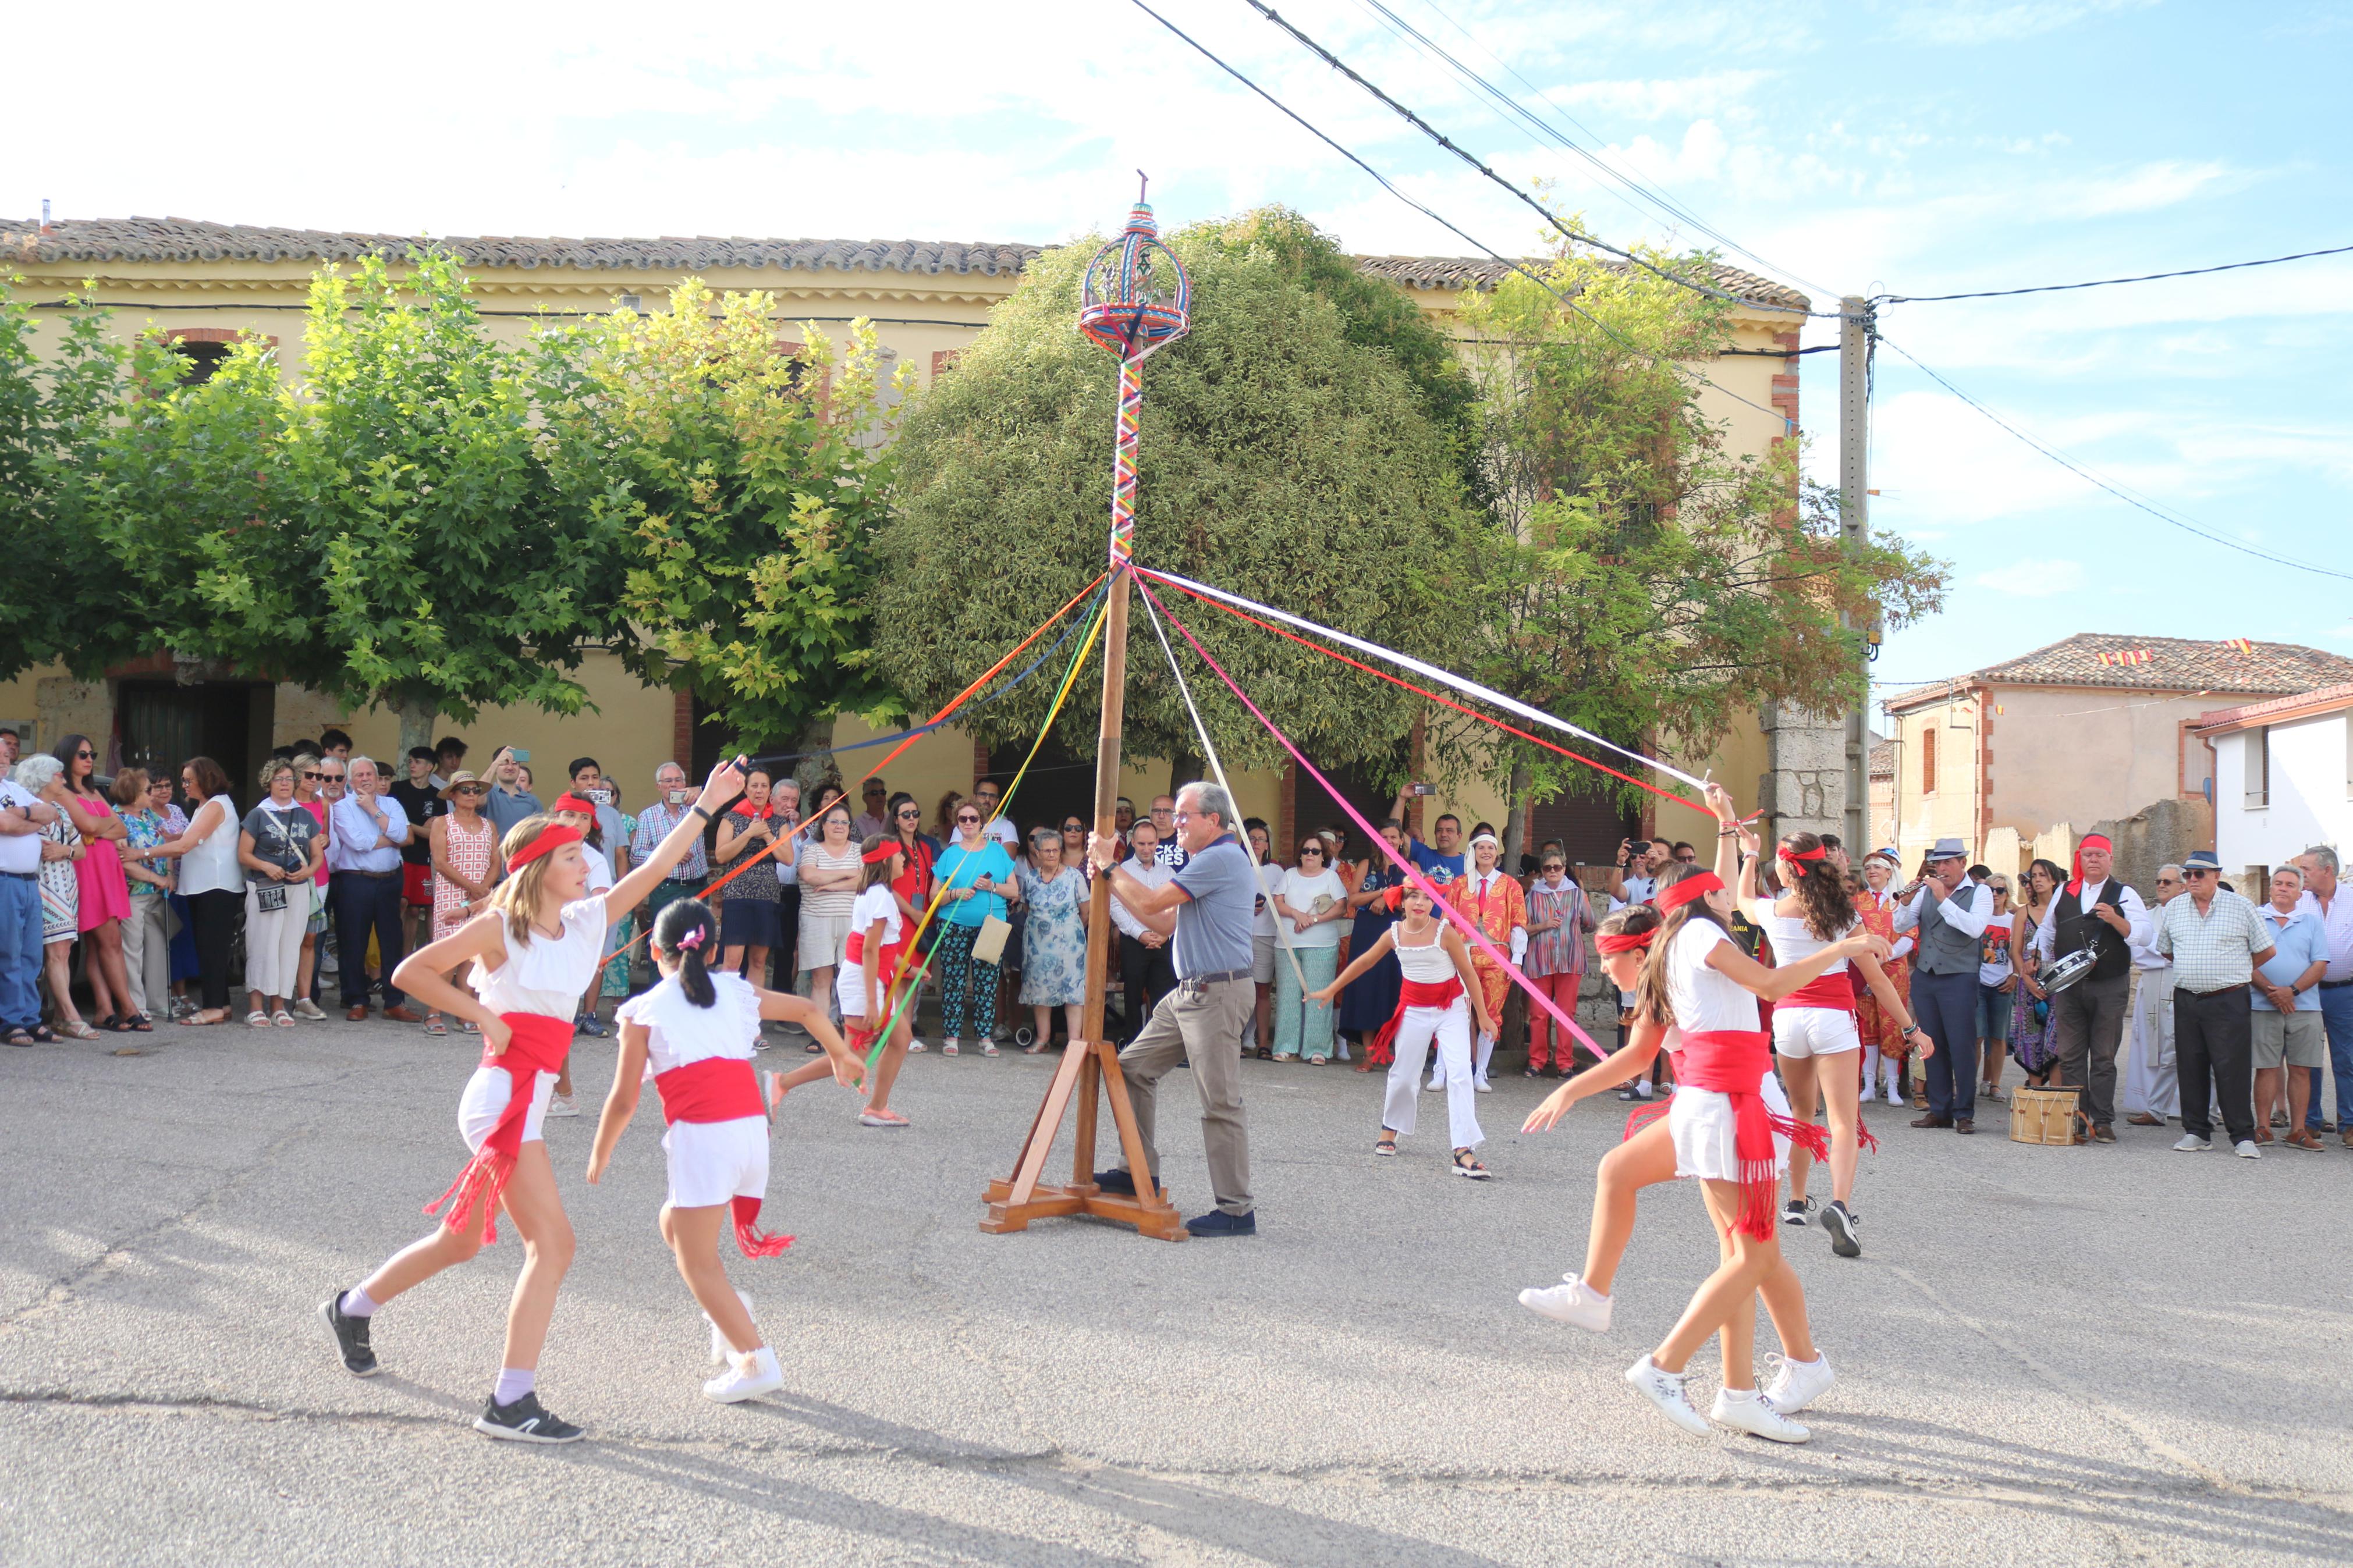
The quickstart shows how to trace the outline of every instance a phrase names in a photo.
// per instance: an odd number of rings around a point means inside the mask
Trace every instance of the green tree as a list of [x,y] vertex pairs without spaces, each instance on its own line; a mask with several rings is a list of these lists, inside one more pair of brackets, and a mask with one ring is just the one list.
[[870,647],[875,534],[884,514],[892,460],[884,443],[884,392],[877,338],[869,321],[852,322],[841,353],[810,323],[796,349],[779,342],[772,295],[732,292],[716,300],[698,279],[674,289],[668,313],[603,316],[576,331],[574,376],[550,409],[551,440],[569,488],[620,531],[622,658],[642,679],[691,691],[743,741],[755,746],[806,740],[813,745],[840,710],[887,719],[901,710],[895,689],[877,672]]
[[[1468,503],[1447,416],[1424,388],[1461,390],[1409,301],[1390,286],[1356,277],[1335,243],[1290,215],[1274,212],[1188,228],[1168,241],[1193,278],[1192,333],[1145,365],[1136,552],[1141,564],[1165,566],[1401,648],[1430,653],[1451,637],[1462,584],[1482,539],[1482,514]],[[898,515],[884,531],[876,646],[887,669],[918,707],[943,702],[1102,568],[1106,551],[1117,363],[1075,331],[1081,277],[1094,247],[1084,240],[1044,257],[953,369],[907,416],[899,446]],[[1205,644],[1320,762],[1389,762],[1412,720],[1411,700],[1329,660],[1180,598],[1175,605]],[[1198,742],[1141,606],[1131,626],[1125,734],[1130,755],[1188,759]],[[1216,744],[1234,765],[1271,765],[1282,755],[1247,712],[1214,692],[1201,698]],[[1030,738],[1042,721],[1053,684],[1041,678],[973,716],[972,728],[991,742]],[[1081,756],[1094,751],[1093,702],[1066,706],[1060,737]]]
[[[1947,580],[1941,564],[1883,533],[1851,555],[1839,541],[1833,494],[1799,483],[1797,442],[1780,441],[1763,456],[1734,452],[1686,365],[1706,363],[1732,341],[1731,306],[1657,277],[1563,247],[1543,269],[1553,289],[1577,301],[1579,314],[1525,277],[1462,298],[1488,427],[1487,457],[1501,533],[1483,600],[1493,612],[1460,654],[1489,685],[1614,740],[1703,754],[1725,735],[1736,714],[1772,701],[1831,711],[1863,699],[1862,629],[1876,616],[1899,626],[1937,607]],[[1484,752],[1511,801],[1548,796],[1588,769],[1514,742]],[[1707,278],[1707,258],[1651,256],[1658,266]]]

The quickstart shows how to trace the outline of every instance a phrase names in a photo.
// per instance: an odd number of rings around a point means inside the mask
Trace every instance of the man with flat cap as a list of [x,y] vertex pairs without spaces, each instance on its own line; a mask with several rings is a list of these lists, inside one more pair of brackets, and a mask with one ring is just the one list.
[[2179,1152],[2203,1152],[2211,1147],[2213,1108],[2219,1103],[2227,1135],[2239,1157],[2259,1159],[2252,1096],[2252,984],[2257,968],[2276,952],[2273,935],[2250,900],[2221,885],[2219,858],[2211,849],[2187,855],[2182,865],[2189,892],[2164,905],[2154,922],[2153,949],[2173,959],[2175,1032],[2184,1135],[2173,1147]]
[[1966,879],[1967,850],[1958,837],[1939,838],[1924,858],[1922,879],[1893,916],[1895,931],[1916,931],[1918,945],[1913,958],[1911,1005],[1915,1020],[1936,1046],[1925,1067],[1928,1112],[1910,1124],[1916,1129],[1948,1128],[1963,1135],[1974,1132],[1974,1105],[1978,1074],[1976,1022],[1980,942],[1996,901],[1989,887]]

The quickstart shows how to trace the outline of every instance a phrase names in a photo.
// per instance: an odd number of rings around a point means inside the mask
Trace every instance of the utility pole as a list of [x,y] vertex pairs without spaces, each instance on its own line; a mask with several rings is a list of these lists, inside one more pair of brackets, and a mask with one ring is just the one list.
[[[1849,554],[1860,553],[1868,542],[1868,390],[1872,307],[1864,298],[1849,295],[1841,300],[1841,450],[1840,519],[1842,545]],[[1868,793],[1868,654],[1865,650],[1863,695],[1846,715],[1846,790],[1843,833],[1849,854],[1857,861],[1871,847]],[[1873,620],[1858,629],[1872,635],[1877,621]]]

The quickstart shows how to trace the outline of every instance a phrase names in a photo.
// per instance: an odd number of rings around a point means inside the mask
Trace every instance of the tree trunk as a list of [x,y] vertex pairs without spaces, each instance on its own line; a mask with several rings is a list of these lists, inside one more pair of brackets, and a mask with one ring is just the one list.
[[1199,781],[1205,777],[1205,762],[1188,743],[1178,747],[1171,757],[1169,792],[1172,796],[1187,784]]
[[395,709],[399,720],[399,757],[385,763],[387,777],[406,778],[406,756],[410,750],[418,747],[431,748],[435,743],[434,728],[439,713],[438,702],[430,697],[404,696],[396,700]]
[[802,757],[794,766],[792,775],[800,785],[804,815],[812,814],[839,788],[840,775],[839,766],[829,751],[835,721],[831,715],[808,721],[792,744],[792,750],[811,754]]
[[1505,802],[1507,818],[1503,837],[1502,868],[1507,875],[1517,876],[1521,858],[1526,848],[1525,828],[1527,816],[1526,805],[1533,780],[1532,763],[1523,760],[1515,763],[1511,772]]

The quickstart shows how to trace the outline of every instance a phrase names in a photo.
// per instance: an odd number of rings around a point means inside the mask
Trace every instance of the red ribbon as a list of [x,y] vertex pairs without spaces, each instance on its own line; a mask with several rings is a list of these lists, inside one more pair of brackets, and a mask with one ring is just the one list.
[[1605,933],[1597,937],[1596,941],[1599,951],[1605,955],[1648,949],[1661,927],[1653,925],[1639,932]]
[[2080,897],[2084,882],[2082,857],[2083,848],[2096,847],[2113,851],[2112,842],[2104,835],[2093,834],[2086,836],[2079,844],[2072,858],[2071,868],[2073,875],[2066,890],[2072,895]]
[[516,1012],[500,1015],[512,1032],[505,1053],[492,1055],[486,1043],[481,1067],[506,1072],[512,1079],[508,1101],[483,1143],[443,1194],[423,1209],[428,1216],[449,1205],[442,1222],[459,1236],[467,1234],[477,1213],[486,1211],[490,1216],[482,1233],[485,1245],[497,1241],[496,1215],[502,1194],[516,1164],[539,1071],[559,1071],[573,1041],[571,1023],[540,1015]]
[[1394,1043],[1409,1008],[1419,1006],[1446,1008],[1464,994],[1459,977],[1451,977],[1444,982],[1402,981],[1398,1003],[1366,1050],[1368,1065],[1387,1065],[1394,1059]]
[[1658,890],[1651,901],[1663,913],[1701,898],[1706,893],[1723,889],[1725,884],[1712,871],[1703,871]]
[[582,841],[585,837],[580,830],[568,825],[549,824],[532,841],[508,858],[506,865],[507,873],[511,876],[531,862],[567,844]]
[[861,856],[862,864],[871,865],[883,864],[904,851],[901,843],[894,837],[886,840],[874,850]]
[[596,807],[592,803],[568,792],[559,797],[549,809],[550,813],[571,813],[594,817],[596,814]]
[[1736,1121],[1735,1145],[1743,1200],[1735,1228],[1757,1240],[1769,1239],[1775,1233],[1775,1206],[1780,1185],[1774,1137],[1785,1136],[1820,1160],[1828,1158],[1827,1136],[1823,1128],[1769,1110],[1758,1090],[1771,1067],[1769,1036],[1762,1031],[1703,1031],[1685,1035],[1677,1070],[1679,1086],[1724,1093],[1730,1100]]
[[1818,846],[1810,851],[1795,851],[1784,846],[1777,849],[1777,857],[1779,860],[1794,864],[1822,861],[1826,857],[1826,849]]

